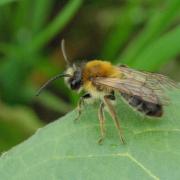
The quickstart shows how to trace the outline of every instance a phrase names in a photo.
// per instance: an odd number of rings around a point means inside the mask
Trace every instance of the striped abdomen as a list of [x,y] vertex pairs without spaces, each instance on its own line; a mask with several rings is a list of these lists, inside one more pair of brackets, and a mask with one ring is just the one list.
[[145,101],[140,97],[138,96],[134,96],[136,95],[132,96],[124,93],[121,93],[122,96],[129,104],[130,105],[140,112],[143,113],[148,116],[161,117],[163,113],[163,109],[161,104],[156,104],[151,102]]

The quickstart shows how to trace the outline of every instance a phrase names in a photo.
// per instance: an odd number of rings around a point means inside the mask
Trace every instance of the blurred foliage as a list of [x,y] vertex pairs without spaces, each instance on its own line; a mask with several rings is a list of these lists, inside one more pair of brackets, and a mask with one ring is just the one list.
[[178,80],[180,79],[180,64],[179,60],[180,44],[180,0],[116,0],[112,1],[106,0],[89,1],[77,0],[62,1],[54,0],[40,0],[36,1],[24,0],[2,0],[0,3],[0,100],[1,98],[0,125],[1,132],[0,141],[0,152],[23,140],[33,133],[36,129],[46,122],[52,121],[72,109],[76,104],[78,96],[67,88],[62,80],[57,81],[38,98],[34,97],[37,88],[50,77],[64,70],[65,66],[63,58],[60,52],[60,42],[62,38],[65,38],[68,53],[72,60],[86,58],[87,60],[96,58],[101,59],[108,60],[116,64],[124,63],[142,70],[160,71]]

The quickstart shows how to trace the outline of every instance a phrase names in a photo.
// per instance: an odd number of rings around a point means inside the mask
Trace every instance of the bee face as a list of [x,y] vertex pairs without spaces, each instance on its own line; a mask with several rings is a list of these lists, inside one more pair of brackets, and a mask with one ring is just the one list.
[[65,80],[68,85],[70,88],[70,89],[75,90],[79,91],[78,90],[82,87],[82,69],[80,67],[72,66],[74,67],[69,67],[66,72],[66,73],[72,75],[69,77],[65,77]]

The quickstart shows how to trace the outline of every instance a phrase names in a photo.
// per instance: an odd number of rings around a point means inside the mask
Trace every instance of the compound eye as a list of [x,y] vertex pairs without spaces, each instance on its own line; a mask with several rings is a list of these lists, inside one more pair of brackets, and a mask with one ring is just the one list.
[[70,79],[69,83],[71,87],[71,89],[76,90],[78,90],[80,88],[81,84],[81,80],[78,80],[73,78],[71,79]]
[[72,89],[78,89],[78,83],[74,80],[72,80],[70,84]]
[[76,90],[77,90],[81,87],[82,81],[82,74],[80,69],[79,71],[75,71],[73,76],[69,79],[69,83],[71,87],[71,89]]

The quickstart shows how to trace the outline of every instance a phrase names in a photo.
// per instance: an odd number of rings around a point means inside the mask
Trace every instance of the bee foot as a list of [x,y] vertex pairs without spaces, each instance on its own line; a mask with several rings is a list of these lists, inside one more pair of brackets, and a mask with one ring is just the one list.
[[125,145],[126,143],[126,141],[124,137],[122,136],[120,136],[120,139],[121,143]]
[[102,145],[104,140],[104,137],[100,137],[97,142],[99,145]]

